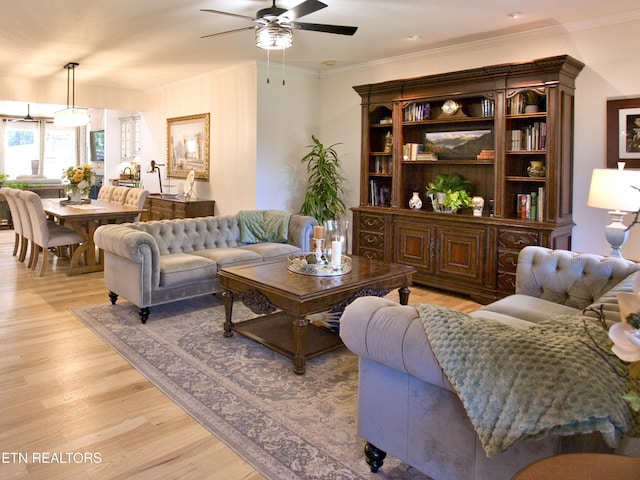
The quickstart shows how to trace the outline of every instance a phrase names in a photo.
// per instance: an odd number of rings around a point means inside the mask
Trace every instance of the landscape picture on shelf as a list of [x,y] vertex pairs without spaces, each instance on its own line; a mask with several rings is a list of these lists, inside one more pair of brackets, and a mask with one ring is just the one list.
[[469,131],[427,132],[425,135],[425,144],[426,150],[437,154],[437,158],[441,160],[454,159],[475,159],[484,150],[494,148],[494,144],[493,135],[491,130],[467,130]]
[[210,114],[201,114],[167,119],[167,153],[168,173],[169,177],[186,178],[192,169],[195,173],[195,179],[209,180],[210,124]]

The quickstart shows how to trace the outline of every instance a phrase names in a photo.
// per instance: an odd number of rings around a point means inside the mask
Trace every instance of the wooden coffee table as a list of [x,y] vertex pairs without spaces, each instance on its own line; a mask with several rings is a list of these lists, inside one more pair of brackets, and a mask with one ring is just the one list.
[[[224,337],[231,337],[236,332],[292,359],[294,372],[298,374],[305,374],[306,360],[341,347],[342,343],[338,334],[309,325],[308,315],[324,311],[341,304],[345,305],[357,297],[365,295],[383,296],[394,288],[398,289],[401,303],[407,305],[409,296],[409,288],[415,268],[404,265],[372,260],[362,257],[352,256],[352,272],[339,276],[321,277],[294,273],[288,270],[286,261],[248,266],[231,267],[223,269],[218,273],[221,278],[225,311]],[[232,320],[233,302],[237,295],[252,311],[266,315],[234,324]]]

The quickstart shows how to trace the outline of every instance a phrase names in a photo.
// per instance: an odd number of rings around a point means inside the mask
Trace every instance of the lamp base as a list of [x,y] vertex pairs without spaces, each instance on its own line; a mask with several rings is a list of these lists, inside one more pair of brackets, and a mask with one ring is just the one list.
[[605,227],[605,238],[612,248],[610,255],[610,257],[625,259],[624,258],[621,253],[621,247],[626,242],[628,235],[628,228],[621,222],[626,213],[619,211],[610,211],[609,213],[612,218],[612,222]]

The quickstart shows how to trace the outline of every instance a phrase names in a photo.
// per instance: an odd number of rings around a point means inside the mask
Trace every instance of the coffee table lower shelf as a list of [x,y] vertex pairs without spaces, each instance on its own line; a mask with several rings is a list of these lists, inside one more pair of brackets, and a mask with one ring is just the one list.
[[[296,358],[296,347],[294,339],[293,328],[294,317],[284,312],[278,312],[262,316],[233,324],[233,331],[262,345],[292,360]],[[310,324],[305,327],[306,331],[304,344],[300,355],[306,360],[319,356],[344,346],[338,334],[323,329]]]

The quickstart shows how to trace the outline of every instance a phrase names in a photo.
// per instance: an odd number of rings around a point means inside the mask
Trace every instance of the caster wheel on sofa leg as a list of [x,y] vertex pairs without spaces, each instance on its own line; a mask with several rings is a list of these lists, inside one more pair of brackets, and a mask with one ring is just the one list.
[[380,468],[382,467],[384,458],[386,457],[386,453],[373,445],[367,442],[364,448],[364,451],[366,458],[367,463],[370,467],[372,473],[377,473]]
[[118,298],[118,294],[114,294],[116,293],[110,291],[108,295],[112,305],[115,305],[117,301]]
[[139,317],[142,323],[145,325],[150,313],[149,307],[139,308]]

